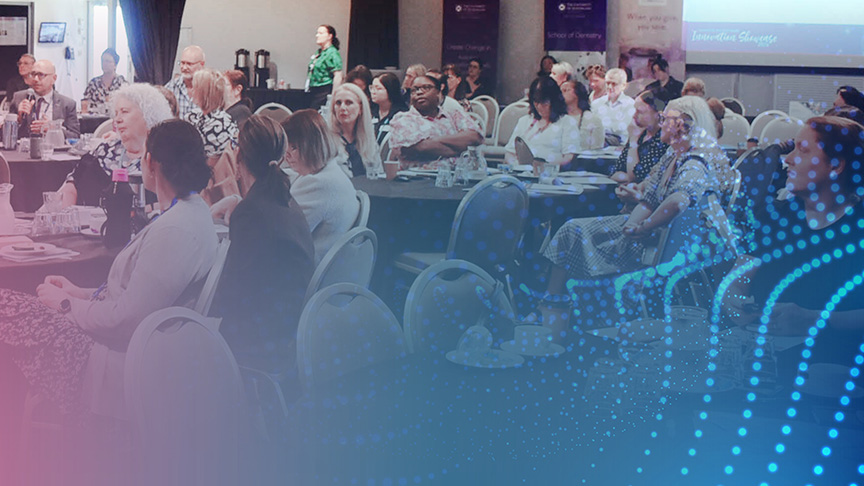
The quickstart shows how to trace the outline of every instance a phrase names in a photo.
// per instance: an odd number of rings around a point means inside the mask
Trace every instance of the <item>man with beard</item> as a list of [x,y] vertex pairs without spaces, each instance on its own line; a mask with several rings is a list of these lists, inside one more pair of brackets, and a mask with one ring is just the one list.
[[205,61],[205,55],[203,50],[199,46],[193,45],[184,49],[181,55],[180,66],[181,76],[174,78],[164,86],[175,95],[178,106],[178,118],[187,120],[190,114],[196,112],[200,113],[201,109],[193,102],[190,92],[192,85],[192,78],[195,73],[204,67]]

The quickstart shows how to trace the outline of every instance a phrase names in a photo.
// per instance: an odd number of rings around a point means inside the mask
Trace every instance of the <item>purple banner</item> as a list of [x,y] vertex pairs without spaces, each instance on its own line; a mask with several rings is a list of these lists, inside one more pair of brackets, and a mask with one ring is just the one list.
[[442,64],[457,64],[462,70],[463,76],[467,75],[468,62],[473,58],[478,58],[482,60],[484,65],[482,76],[494,85],[497,78],[497,59],[499,28],[499,0],[444,0],[443,29]]
[[606,26],[607,4],[606,0],[587,0],[577,1],[555,0],[545,0],[545,51],[606,51]]

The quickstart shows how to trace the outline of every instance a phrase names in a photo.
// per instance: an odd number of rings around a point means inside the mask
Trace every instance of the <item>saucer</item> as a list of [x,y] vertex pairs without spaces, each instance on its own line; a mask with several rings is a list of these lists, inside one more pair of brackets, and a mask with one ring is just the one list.
[[565,349],[563,346],[553,343],[548,343],[545,348],[523,348],[518,345],[514,339],[503,343],[500,346],[501,349],[509,353],[513,353],[526,356],[541,357],[556,356],[564,353]]
[[502,369],[520,366],[524,363],[524,358],[520,355],[503,351],[489,349],[478,355],[456,350],[451,351],[446,354],[446,359],[455,364],[480,368],[495,369]]

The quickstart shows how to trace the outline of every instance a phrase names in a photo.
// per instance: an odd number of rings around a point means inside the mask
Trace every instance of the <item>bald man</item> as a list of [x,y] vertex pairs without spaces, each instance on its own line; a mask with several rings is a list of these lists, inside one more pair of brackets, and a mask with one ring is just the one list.
[[173,93],[177,99],[178,109],[178,118],[186,120],[191,113],[201,111],[191,98],[190,93],[192,86],[192,78],[195,72],[203,68],[205,64],[205,55],[203,50],[199,46],[193,45],[185,48],[181,53],[180,66],[181,75],[168,82],[165,87]]
[[14,94],[10,107],[10,112],[18,114],[20,127],[19,132],[19,137],[29,137],[31,133],[39,132],[43,133],[48,129],[50,120],[63,120],[64,138],[77,138],[80,134],[80,127],[76,112],[76,105],[75,101],[56,92],[54,87],[57,77],[53,62],[46,60],[39,60],[33,66],[28,75],[32,92],[28,89],[19,91]]

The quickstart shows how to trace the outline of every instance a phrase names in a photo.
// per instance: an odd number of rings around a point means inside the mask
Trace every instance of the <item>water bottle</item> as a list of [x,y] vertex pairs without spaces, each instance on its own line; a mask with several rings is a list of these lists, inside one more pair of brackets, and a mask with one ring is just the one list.
[[19,125],[18,124],[18,119],[16,114],[8,114],[5,118],[3,130],[3,145],[6,150],[14,150],[17,148],[18,132]]
[[29,155],[31,159],[41,159],[41,147],[43,140],[41,134],[35,133],[37,134],[31,133],[29,138],[30,142]]
[[126,169],[115,169],[112,173],[112,183],[104,197],[103,204],[107,214],[107,219],[103,226],[103,242],[107,248],[117,248],[126,245],[130,239],[132,230],[132,212],[133,192],[128,181],[128,173]]

